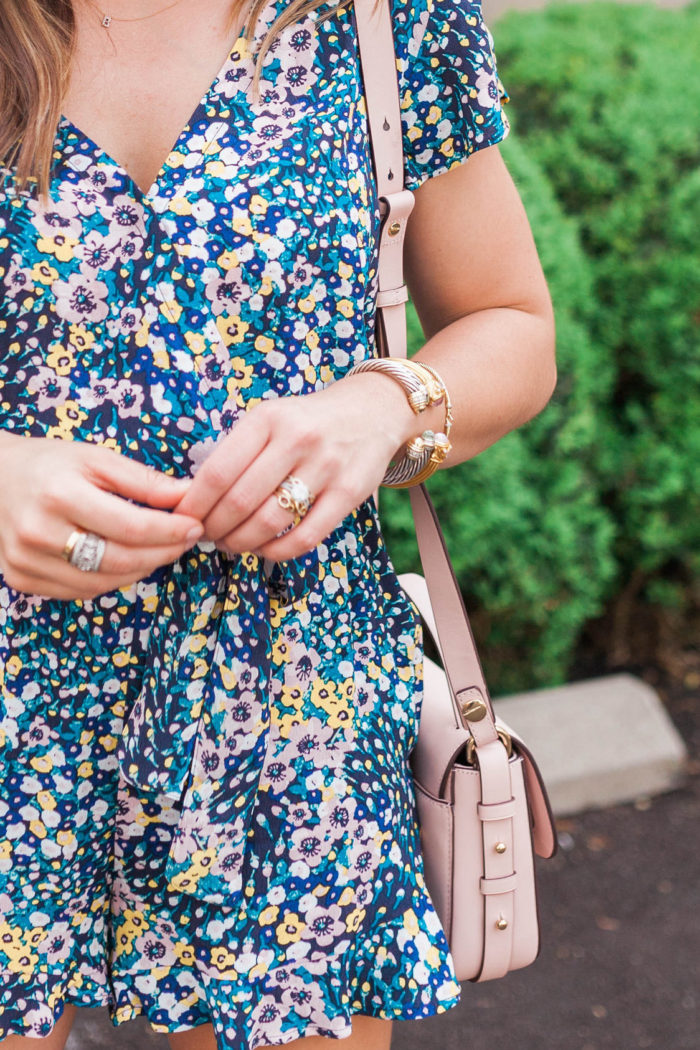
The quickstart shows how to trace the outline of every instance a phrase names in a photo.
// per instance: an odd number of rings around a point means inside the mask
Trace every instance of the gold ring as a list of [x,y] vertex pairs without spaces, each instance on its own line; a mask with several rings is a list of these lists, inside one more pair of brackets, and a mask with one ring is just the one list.
[[[298,521],[305,516],[314,501],[314,497],[304,482],[294,475],[290,475],[280,483],[275,492],[279,504],[282,509],[293,512]],[[294,525],[299,524],[295,519]]]
[[61,553],[61,557],[70,563],[73,551],[76,545],[85,533],[78,530],[71,531],[71,533]]

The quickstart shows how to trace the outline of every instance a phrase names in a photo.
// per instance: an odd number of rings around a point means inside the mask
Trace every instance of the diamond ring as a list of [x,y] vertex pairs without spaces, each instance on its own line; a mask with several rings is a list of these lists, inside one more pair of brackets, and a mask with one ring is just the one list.
[[280,483],[275,493],[279,504],[284,510],[292,511],[300,520],[307,513],[314,501],[314,497],[304,482],[294,475],[290,475]]
[[74,530],[70,535],[61,555],[72,566],[84,572],[98,572],[106,549],[106,542],[104,538],[94,533]]

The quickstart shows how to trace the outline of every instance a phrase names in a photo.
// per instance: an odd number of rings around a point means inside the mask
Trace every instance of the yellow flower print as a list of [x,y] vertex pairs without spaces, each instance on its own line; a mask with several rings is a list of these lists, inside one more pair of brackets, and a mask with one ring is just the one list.
[[196,882],[208,874],[216,858],[216,849],[212,847],[206,850],[195,850],[189,860],[188,868],[185,875]]
[[335,683],[326,684],[321,681],[315,680],[312,691],[312,702],[325,712],[325,723],[333,729],[348,725],[352,723],[354,712],[349,706],[344,696],[338,694]]
[[222,270],[225,271],[238,268],[239,264],[239,258],[236,252],[227,250],[221,253],[217,260],[218,267]]
[[254,370],[254,365],[246,363],[245,359],[237,356],[231,359],[230,364],[232,373],[227,382],[227,393],[229,397],[233,397],[238,389],[246,389],[252,385]]
[[226,165],[219,159],[214,159],[206,164],[205,169],[205,174],[210,177],[216,179],[224,178],[226,175]]
[[122,920],[117,935],[117,942],[119,946],[127,952],[131,951],[134,942],[136,938],[147,932],[148,926],[142,913],[129,908],[125,908],[122,914]]
[[182,313],[182,308],[178,302],[174,300],[166,300],[161,303],[159,309],[161,314],[172,323],[177,323]]
[[269,337],[261,334],[256,337],[254,344],[256,350],[262,353],[267,353],[274,349],[275,344],[273,340]]
[[276,905],[269,905],[260,913],[259,920],[259,924],[263,926],[274,924],[277,920],[279,912],[279,907]]
[[276,933],[279,943],[284,945],[298,941],[301,937],[306,925],[297,913],[285,913],[284,921],[276,927]]
[[48,773],[52,771],[53,767],[53,760],[47,755],[33,757],[30,761],[30,764],[37,773]]
[[366,913],[366,909],[362,908],[356,908],[346,917],[346,930],[349,932],[357,932],[359,929]]
[[337,304],[338,311],[346,318],[353,318],[355,311],[354,305],[350,299],[341,299]]
[[268,207],[268,200],[257,194],[253,194],[250,199],[250,212],[253,214],[262,215],[266,214]]
[[37,242],[37,248],[41,253],[54,255],[59,262],[69,262],[74,256],[76,247],[78,243],[78,239],[66,237],[58,234],[51,238],[41,237]]
[[296,685],[290,686],[283,684],[280,697],[280,703],[287,707],[291,707],[297,711],[301,711],[303,704],[303,694],[300,688]]
[[69,848],[76,844],[76,837],[72,830],[63,830],[58,832],[56,837],[58,844],[62,847]]
[[150,323],[144,319],[139,329],[135,332],[134,339],[135,342],[138,347],[145,347],[148,342],[150,331]]
[[46,828],[42,821],[32,820],[29,824],[29,831],[38,838],[41,839],[45,838],[47,834]]
[[217,318],[217,327],[226,347],[241,343],[244,339],[250,326],[247,322],[242,321],[239,316],[228,316],[222,315]]
[[71,324],[69,330],[69,341],[77,350],[86,351],[92,349],[95,338],[94,334],[86,329],[82,326],[75,324]]
[[428,114],[426,118],[426,124],[434,124],[438,123],[442,118],[442,110],[440,106],[432,105],[430,109]]
[[49,265],[46,261],[42,261],[35,264],[32,269],[32,280],[37,284],[52,285],[58,278],[58,271],[53,267]]
[[217,947],[212,949],[210,957],[210,963],[222,976],[226,976],[230,979],[235,980],[238,976],[235,966],[236,959],[235,955],[223,947]]
[[413,937],[418,936],[419,928],[417,917],[415,913],[412,909],[408,909],[403,916],[403,925],[405,930]]
[[291,712],[279,717],[276,706],[272,706],[271,713],[272,723],[278,728],[279,736],[285,739],[288,738],[291,731],[294,725],[298,724],[299,720],[299,716],[297,712]]
[[298,307],[303,313],[307,314],[313,311],[315,307],[316,303],[312,296],[308,296],[298,300]]
[[39,962],[39,956],[26,947],[17,952],[6,952],[8,958],[7,969],[12,973],[25,974],[29,974],[34,972]]
[[8,674],[15,677],[21,670],[23,665],[21,660],[18,656],[14,655],[6,661],[5,667]]
[[346,262],[341,260],[337,266],[338,275],[344,280],[350,279],[352,275],[352,267]]
[[0,861],[4,861],[10,859],[12,855],[12,843],[8,840],[0,841]]
[[238,680],[236,675],[226,664],[220,664],[219,669],[223,685],[225,690],[230,691],[234,690]]
[[203,334],[199,332],[194,332],[188,331],[184,333],[185,340],[189,349],[193,354],[198,355],[204,353],[207,348],[207,344]]
[[250,237],[252,233],[252,226],[248,215],[239,215],[233,218],[232,225],[234,231],[246,237]]
[[[176,214],[181,215],[190,215],[192,210],[191,202],[185,196],[175,196],[170,203],[170,210]],[[169,166],[176,166],[179,154],[172,153],[168,159]]]
[[440,152],[446,157],[450,157],[454,156],[454,141],[452,137],[450,137],[441,144],[440,148]]
[[152,354],[154,366],[158,369],[169,369],[171,365],[170,356],[164,347],[158,347],[153,350]]
[[87,413],[81,410],[76,401],[69,400],[56,408],[56,414],[59,420],[59,426],[61,429],[68,430],[80,425],[87,417]]
[[275,666],[280,666],[290,661],[290,652],[288,642],[284,636],[279,636],[272,646],[271,655],[272,661]]
[[192,677],[194,679],[198,679],[207,675],[209,670],[208,662],[198,657],[194,662]]
[[196,958],[193,946],[183,941],[178,941],[174,946],[174,953],[179,963],[184,966],[194,966],[196,962]]

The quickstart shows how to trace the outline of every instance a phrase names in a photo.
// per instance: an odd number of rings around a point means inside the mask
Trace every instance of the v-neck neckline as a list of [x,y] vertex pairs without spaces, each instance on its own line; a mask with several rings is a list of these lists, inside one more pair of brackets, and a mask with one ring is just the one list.
[[[68,117],[62,113],[59,122],[59,127],[74,133],[83,142],[89,145],[93,156],[108,162],[113,169],[123,175],[133,189],[135,196],[143,203],[151,202],[158,196],[163,179],[169,169],[170,157],[175,153],[182,142],[186,140],[220,82],[242,57],[242,53],[245,49],[245,21],[223,63],[170,148],[147,191],[145,191],[123,164],[116,160],[114,156]],[[270,6],[274,7],[273,19],[277,14],[277,5],[274,1],[259,14],[252,36],[251,45],[257,43],[261,32],[265,31],[273,22],[266,22],[262,25],[264,13]]]

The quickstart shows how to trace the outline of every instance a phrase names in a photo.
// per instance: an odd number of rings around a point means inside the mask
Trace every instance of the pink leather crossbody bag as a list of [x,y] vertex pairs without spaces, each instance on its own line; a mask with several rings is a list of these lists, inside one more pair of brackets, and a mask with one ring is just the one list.
[[[399,578],[436,642],[443,667],[424,659],[424,690],[418,740],[411,756],[426,882],[449,942],[458,980],[484,981],[532,963],[538,954],[540,941],[534,854],[550,858],[556,850],[556,835],[546,791],[532,754],[511,729],[496,721],[468,619],[433,506],[423,485],[409,489],[424,577],[409,573]],[[375,175],[382,216],[377,299],[377,340],[381,355],[406,356],[406,289],[403,278],[403,241],[414,195],[403,186],[403,153],[397,72],[389,0],[354,0]]]

